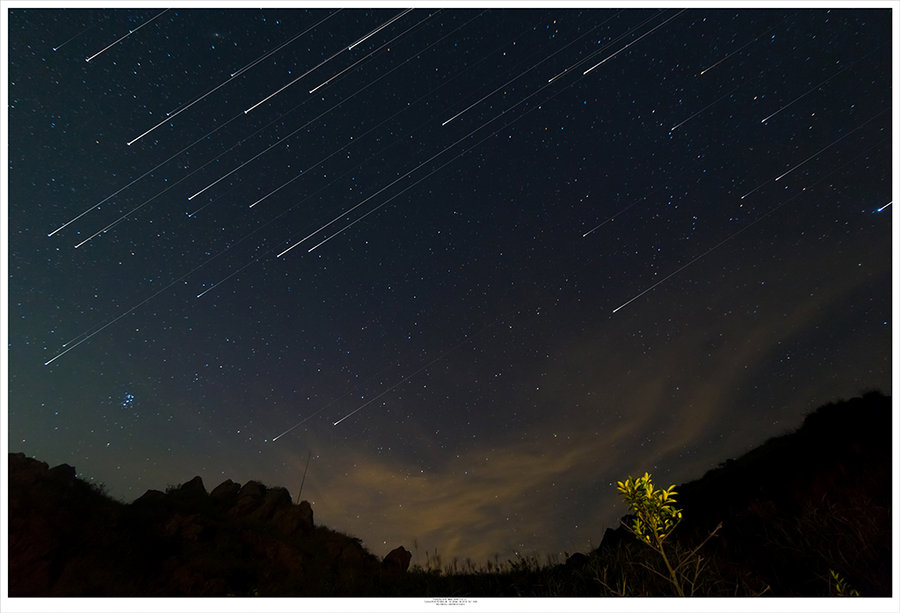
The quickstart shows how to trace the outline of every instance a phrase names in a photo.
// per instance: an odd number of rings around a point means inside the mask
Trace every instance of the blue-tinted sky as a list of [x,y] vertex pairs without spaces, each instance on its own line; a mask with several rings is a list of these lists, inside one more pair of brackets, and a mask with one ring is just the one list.
[[295,497],[310,453],[302,497],[312,502],[317,522],[353,534],[379,556],[402,543],[421,561],[436,549],[444,561],[585,551],[624,513],[614,481],[648,470],[665,485],[697,478],[709,468],[791,428],[819,404],[891,386],[891,27],[889,10],[601,9],[292,9],[266,5],[261,10],[12,8],[8,14],[8,266],[9,450],[73,466],[123,501],[200,475],[209,490],[225,479],[287,486]]

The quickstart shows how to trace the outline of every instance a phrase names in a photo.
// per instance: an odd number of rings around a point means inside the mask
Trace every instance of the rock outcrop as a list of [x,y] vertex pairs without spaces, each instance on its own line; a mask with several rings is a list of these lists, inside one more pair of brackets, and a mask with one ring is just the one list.
[[390,579],[376,557],[364,549],[359,540],[314,524],[310,502],[293,503],[287,489],[267,486],[255,480],[241,485],[227,479],[208,493],[199,476],[164,492],[150,489],[128,506],[110,499],[98,489],[77,478],[74,468],[65,464],[50,469],[47,464],[20,454],[10,454],[10,553],[9,580],[11,596],[214,596],[263,594],[289,596],[347,596],[380,595],[385,591],[382,582]]
[[384,569],[390,572],[397,572],[402,573],[407,571],[411,560],[411,553],[401,546],[394,549],[387,554],[382,561],[382,565]]
[[240,484],[233,482],[230,478],[214,488],[210,494],[211,499],[227,502],[232,502],[236,500],[241,488]]

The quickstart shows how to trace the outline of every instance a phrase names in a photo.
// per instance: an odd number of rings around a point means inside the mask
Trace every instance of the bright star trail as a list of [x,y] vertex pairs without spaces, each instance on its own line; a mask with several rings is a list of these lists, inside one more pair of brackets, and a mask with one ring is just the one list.
[[52,47],[52,51],[56,52],[64,46],[76,38],[80,36],[97,25],[96,23],[86,27],[60,44]]
[[624,213],[640,202],[646,200],[646,196],[637,199],[632,202],[622,209],[599,224],[595,226],[588,231],[582,234],[582,238],[586,237],[602,227],[608,223],[612,222],[615,218]]
[[9,451],[72,466],[124,502],[200,475],[208,492],[227,479],[296,489],[312,455],[301,496],[315,508],[316,523],[357,537],[378,557],[403,544],[422,565],[427,551],[475,563],[522,554],[565,561],[565,552],[590,552],[626,511],[611,482],[648,470],[668,483],[683,483],[800,423],[809,409],[871,389],[892,393],[892,233],[897,227],[892,115],[900,90],[893,87],[891,7],[653,7],[554,3],[509,7],[278,4],[264,1],[252,6],[59,6],[3,2],[8,37],[5,210]]
[[318,21],[309,27],[278,46],[270,51],[264,54],[235,72],[230,73],[230,77],[238,76],[271,56],[292,43],[310,31],[315,29],[320,25],[333,17],[343,9],[338,9],[323,19]]
[[830,143],[780,175],[774,178],[774,181],[778,181],[807,163],[846,138],[864,127],[872,121],[890,110],[891,109],[885,109],[862,124],[854,128],[839,138]]
[[567,48],[588,34],[598,26],[596,26],[586,32],[580,37],[572,41],[554,53],[544,58],[521,73],[512,78],[460,111],[450,118],[441,123],[442,128],[443,127],[497,92],[505,88],[510,84],[527,74],[532,70],[539,66]]
[[332,82],[343,74],[351,70],[368,59],[379,51],[391,44],[400,38],[405,34],[415,29],[441,11],[430,14],[415,24],[361,58],[312,89],[308,93],[313,93],[319,89]]
[[733,90],[721,96],[709,104],[702,108],[671,128],[670,127],[670,132],[672,132],[692,119],[703,112],[707,110],[713,106],[720,101],[734,93],[737,90]]
[[244,110],[245,115],[279,94],[293,85],[297,82],[346,51],[352,50],[356,46],[396,20],[414,9],[407,9],[385,23],[346,48],[343,47],[316,65],[259,101],[253,105]]
[[773,30],[776,26],[772,26],[759,35],[755,37],[739,48],[725,56],[721,59],[699,72],[699,76],[701,76],[746,48],[763,36]]
[[824,85],[836,77],[844,73],[855,65],[861,63],[877,51],[870,51],[868,54],[846,65],[841,69],[792,100],[761,120],[760,123],[765,123],[774,116],[780,113],[808,95],[818,90]]
[[822,87],[825,84],[832,79],[846,71],[850,67],[845,67],[840,70],[828,78],[814,86],[796,98],[784,105],[774,112],[761,120],[760,123],[764,123],[806,96]]
[[367,34],[357,41],[351,44],[347,49],[350,50],[367,40],[375,34],[413,10],[412,7],[403,11],[377,28]]
[[[577,62],[569,66],[562,71],[549,79],[547,83],[551,83],[561,76],[588,62],[594,57],[598,55],[621,40],[628,37],[640,28],[656,18],[658,14],[652,14],[630,29],[608,41],[598,49],[595,50]],[[620,11],[608,19],[612,19],[621,15]],[[598,40],[598,44],[602,41]]]
[[[171,9],[165,9],[133,30],[129,30],[129,32],[105,47],[96,53],[86,58],[85,57],[85,62],[89,62],[109,49],[138,31],[145,26],[148,25],[154,21],[159,17]],[[53,49],[55,52],[56,48]]]
[[605,58],[598,63],[585,70],[583,73],[585,75],[627,49],[632,45],[638,42],[642,39],[668,23],[688,9],[683,9],[656,26],[636,39]]
[[[705,257],[712,252],[718,249],[745,231],[792,202],[812,187],[830,178],[831,174],[827,174],[820,179],[802,188],[801,192],[773,207],[752,221],[748,223],[722,240],[692,259],[663,278],[624,303],[612,310],[613,314],[645,295],[666,281]],[[862,155],[858,155],[831,171],[834,172],[855,161]],[[869,152],[864,150],[864,154]]]

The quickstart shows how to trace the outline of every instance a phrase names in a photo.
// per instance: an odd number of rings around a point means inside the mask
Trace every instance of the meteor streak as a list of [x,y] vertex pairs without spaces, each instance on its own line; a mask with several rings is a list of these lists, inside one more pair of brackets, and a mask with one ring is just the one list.
[[[398,182],[406,178],[423,166],[501,117],[547,88],[551,84],[547,83],[505,110],[495,117],[482,124],[461,138],[446,147],[397,179],[379,190],[361,202],[347,210],[304,238],[277,254],[276,258],[281,257],[310,238],[317,233],[350,213],[372,198]],[[428,173],[390,198],[318,243],[308,250],[308,253],[334,238],[409,189],[454,161],[486,140],[520,119],[542,105],[538,105],[526,111],[521,115],[493,132],[470,147],[465,149],[443,164]],[[578,81],[574,81],[546,99],[545,103]]]
[[52,49],[54,52],[60,49],[67,44],[76,38],[80,36],[100,23],[101,22],[96,23],[91,25],[83,29],[79,32],[64,42],[56,46],[52,47]]
[[649,292],[661,284],[720,247],[730,240],[774,213],[805,193],[816,185],[832,177],[836,171],[848,165],[860,157],[886,141],[881,141],[870,148],[855,156],[828,173],[822,178],[803,188],[803,190],[785,201],[781,204],[774,207],[743,227],[734,232],[715,245],[689,261],[662,279],[613,310],[613,314]]
[[[664,282],[677,274],[730,240],[756,223],[768,215],[775,211],[775,208],[742,228],[733,233],[706,251],[697,256],[662,279],[613,310],[612,313],[615,313],[636,300]],[[798,194],[795,198],[801,194]]]
[[620,53],[629,47],[675,18],[688,9],[683,9],[668,19],[653,28],[633,41],[629,43],[614,53],[585,71],[581,74],[585,75]]
[[311,26],[293,38],[274,50],[264,55],[258,59],[235,73],[231,73],[230,77],[220,84],[182,108],[171,114],[167,113],[165,119],[149,129],[142,134],[128,142],[127,145],[131,145],[189,108],[195,104],[201,101],[228,83],[285,46],[311,30],[339,12],[335,12]]
[[211,158],[205,163],[188,174],[132,209],[89,237],[74,246],[78,248],[94,238],[110,229],[122,221],[160,196],[176,186],[218,159],[222,155],[240,145],[244,141],[240,141],[223,152]]
[[[248,234],[237,240],[235,244],[239,243],[248,238],[253,234],[264,227],[268,226],[269,224],[274,223],[278,219],[282,217],[301,204],[335,183],[341,178],[351,173],[354,169],[350,169],[332,181],[316,190],[310,194],[303,200],[285,210],[281,214],[277,215],[272,219],[262,224]],[[197,299],[201,297],[214,288],[217,287],[226,281],[251,265],[262,258],[266,256],[270,253],[276,249],[274,248],[268,250],[264,253],[257,256],[250,262],[239,268],[228,275],[219,281],[213,284],[208,288],[196,296]],[[288,184],[300,177],[303,174],[299,174],[292,179],[291,179],[262,198],[250,206],[254,206],[263,200],[284,187]],[[406,107],[396,113],[368,131],[361,136],[364,136],[384,123],[403,112],[410,107]],[[324,158],[309,168],[307,171],[317,166],[332,156],[349,146],[348,144],[329,155]],[[443,85],[436,88],[430,92],[421,96],[416,100],[409,104],[413,106],[421,100],[427,97],[442,87]],[[323,229],[341,217],[339,217],[324,226],[323,226],[299,242],[301,243],[307,240],[317,232],[322,229]],[[356,94],[365,89],[386,76],[391,73],[389,72],[384,75],[375,81],[357,91]],[[380,150],[369,156],[370,158],[377,155],[386,149],[392,146],[391,143]],[[415,183],[417,183],[435,172],[440,169],[440,168],[433,171]],[[340,105],[342,103],[339,103],[327,111],[326,113]],[[404,192],[403,191],[410,188],[409,187],[394,196],[395,198]],[[282,255],[287,252],[290,248],[284,251],[276,257]],[[430,47],[440,41],[440,39],[428,46]],[[430,120],[426,120],[426,122],[420,125],[424,125],[430,122]],[[480,14],[477,16],[469,21],[473,20],[480,16]],[[412,57],[404,61],[404,63],[409,61]],[[445,37],[453,33],[449,32]],[[383,207],[387,202],[381,204]],[[460,28],[462,27],[468,24],[463,24]],[[484,139],[476,144],[480,144]],[[398,65],[394,70],[400,67]],[[216,257],[225,251],[219,253]],[[201,207],[198,211],[203,209]]]
[[[785,176],[823,152],[844,138],[845,138],[877,117],[886,111],[882,111],[859,126],[838,139],[789,170],[775,178],[774,181],[778,181]],[[741,200],[758,190],[768,183],[771,179],[765,181],[745,194],[741,196]]]
[[584,238],[608,223],[614,220],[616,216],[618,216],[622,214],[640,202],[646,199],[646,196],[642,196],[634,201],[618,212],[590,230],[582,235],[582,238]]
[[829,81],[847,70],[850,66],[846,66],[831,76],[808,90],[807,91],[783,106],[768,116],[762,119],[760,123],[764,123],[779,113],[814,91],[818,90],[823,85]]
[[[354,390],[350,389],[340,396],[334,399],[320,409],[271,439],[273,443],[306,422],[320,414],[332,406],[337,402],[352,394]],[[390,365],[373,374],[373,378],[377,378],[386,370],[392,366]]]
[[729,58],[738,53],[769,32],[777,26],[772,26],[762,33],[754,38],[738,49],[728,54],[724,57],[712,65],[703,70],[698,75],[701,76],[708,71],[725,61]]
[[291,43],[311,30],[314,29],[344,9],[340,8],[324,18],[280,45],[276,48],[268,52],[239,70],[232,73],[230,73],[230,77],[238,76],[264,60]]
[[[548,84],[572,70],[585,63],[617,42],[626,37],[633,32],[654,19],[658,15],[652,15],[635,26],[631,28],[623,34],[611,40],[601,47],[580,60],[549,79]],[[611,17],[597,26],[602,25],[619,15],[623,11],[619,10]]]
[[[347,100],[345,98],[343,101],[320,114],[294,130],[268,147],[208,185],[188,198],[189,201],[196,197],[223,180],[266,153],[275,147],[286,142],[293,136],[319,119]],[[277,189],[271,192],[250,206],[251,208],[288,183],[289,183],[297,178],[301,175],[299,174]],[[355,95],[362,89],[353,94]]]
[[[262,228],[267,226],[288,213],[301,203],[304,202],[321,191],[329,187],[336,182],[341,178],[351,173],[353,169],[350,169],[331,182],[321,187],[317,190],[307,196],[307,198],[283,211],[283,212],[276,216],[272,219],[259,226],[248,234],[238,240],[235,244],[242,242],[244,240]],[[217,287],[232,277],[244,270],[251,265],[276,249],[274,248],[268,250],[264,253],[257,256],[251,261],[229,274],[225,277],[217,282],[214,283],[208,288],[196,296],[197,299],[201,297],[216,287]],[[440,167],[434,170],[424,177],[423,177],[417,181],[412,185],[406,188],[391,198],[387,201],[383,203],[362,217],[350,224],[352,225],[359,221],[366,216],[375,210],[382,207],[390,201],[403,193],[421,181],[430,176],[451,162],[455,159],[455,157]],[[327,227],[339,219],[344,216],[343,213],[342,215],[321,227],[317,230],[306,237],[291,247],[277,255],[276,257],[279,257],[291,249],[292,249],[301,243],[304,242],[310,238],[317,232]],[[301,176],[303,176],[299,173],[297,176],[283,184],[250,206],[254,206],[263,200],[284,187]],[[344,147],[334,152],[322,160],[321,160],[308,169],[307,171],[315,167],[337,153],[346,148],[349,144]],[[444,86],[439,86],[439,87],[424,95],[419,98],[411,103],[410,106],[414,105],[421,100],[425,98],[435,91],[439,89]],[[324,241],[320,242],[316,247],[320,246],[344,230],[345,230],[350,226],[346,226],[339,232],[333,235]],[[392,116],[382,122],[382,124],[396,116],[405,111],[408,106]],[[387,145],[387,146],[375,153],[370,156],[371,157],[375,156],[385,149],[386,149],[393,145]],[[373,82],[361,89],[356,92],[357,93],[376,82]],[[381,125],[380,123],[379,125],[366,132],[363,136]],[[477,143],[473,147],[477,145],[487,139],[483,139]],[[355,208],[349,210],[345,214],[350,212],[358,207],[353,207]],[[340,105],[339,103],[333,107],[329,111],[336,107]],[[457,158],[469,149],[456,156]],[[434,43],[432,43],[429,47],[437,43],[440,39]],[[218,257],[223,251],[213,257]],[[498,132],[496,131],[490,135],[492,136]],[[387,76],[388,72],[380,78]],[[452,32],[447,34],[448,37]],[[477,15],[473,20],[478,17]],[[407,61],[413,58],[409,58]],[[312,250],[311,248],[308,252]]]
[[167,114],[166,118],[147,130],[143,133],[125,144],[129,146],[136,142],[145,136],[183,112],[185,111],[195,104],[201,101],[237,77],[233,76],[223,82],[217,86],[193,101],[171,114],[172,115]]
[[339,50],[312,68],[308,70],[288,83],[244,111],[247,114],[262,104],[275,96],[326,63],[330,61],[345,51],[349,50],[366,38],[413,9],[407,9],[393,18],[371,33],[355,43],[347,47],[343,47]]
[[157,291],[111,320],[99,327],[89,334],[81,333],[66,343],[61,346],[65,347],[77,339],[82,339],[56,355],[44,363],[45,367],[112,325],[176,284],[220,255],[218,254],[205,262],[200,264],[181,276],[172,281]]
[[764,123],[769,119],[795,103],[796,102],[816,90],[829,81],[842,73],[846,71],[854,65],[859,63],[877,51],[877,49],[868,53],[862,57],[841,69],[830,77],[808,90],[787,104],[783,106],[770,115],[763,119],[760,123]]
[[787,171],[778,176],[773,180],[778,181],[812,159],[816,157],[842,140],[863,127],[867,124],[886,112],[891,109],[888,108],[880,112],[871,118],[845,134],[839,138],[793,167]]
[[338,401],[349,395],[353,391],[347,391],[347,392],[326,405],[317,411],[313,413],[278,435],[272,438],[273,443],[277,441],[277,440],[326,410]]
[[374,50],[339,72],[309,91],[310,94],[321,88],[367,59],[385,47],[431,18],[444,9],[440,9],[437,11],[430,14],[426,17]]
[[159,17],[171,9],[165,9],[152,18],[133,30],[130,30],[128,33],[93,55],[85,59],[86,63],[90,61],[129,36],[133,34]]
[[669,132],[673,132],[676,129],[689,121],[698,115],[711,107],[726,97],[727,97],[734,93],[738,89],[736,88],[718,98],[714,101],[693,114],[686,119],[672,127]]
[[[249,136],[239,141],[234,145],[210,158],[209,160],[176,182],[169,186],[120,217],[99,231],[95,233],[83,241],[75,245],[75,249],[79,247],[100,234],[110,229],[138,210],[185,180],[198,172],[227,153],[236,148],[257,134],[300,106],[298,104],[294,108],[278,117]],[[215,130],[209,133],[191,145],[189,147],[206,138],[235,119],[243,115],[239,114]],[[205,207],[201,207],[197,212]]]
[[[96,234],[76,246],[76,248],[104,231],[109,229],[123,220],[128,216],[186,179],[195,174],[210,164],[229,152],[238,147],[251,138],[275,123],[304,104],[300,103],[288,111],[280,115],[270,122],[257,130],[250,135],[242,139],[230,147],[220,152],[211,158],[206,162],[172,185],[166,188],[137,207],[119,218],[114,222]],[[207,138],[239,117],[244,117],[242,112],[199,139],[181,151],[178,155],[199,142]],[[188,214],[189,217],[206,207],[202,207],[193,213]],[[88,209],[88,211],[83,212],[79,217],[93,209]],[[68,225],[74,219],[63,226]]]
[[[562,47],[552,54],[546,57],[526,70],[495,89],[442,123],[442,127],[449,123],[472,108],[509,84],[523,76],[535,68],[564,50],[582,38],[614,17],[614,16],[599,24],[596,25],[580,36],[574,39]],[[553,81],[552,78],[548,83]]]
[[123,191],[132,185],[161,167],[173,159],[177,157],[200,142],[226,126],[241,115],[238,115],[192,143],[135,179],[128,184],[119,189],[73,218],[53,231],[47,234],[48,238],[52,236],[89,212],[97,208],[105,202]]
[[745,199],[748,196],[759,189],[764,185],[770,181],[768,180],[741,196],[741,200]]
[[[354,92],[318,116],[317,119],[337,108],[350,99],[372,86],[424,52],[481,16],[486,10],[482,12],[430,44],[373,81]],[[430,92],[418,98],[407,106],[363,134],[361,138],[395,117],[442,87],[441,85]],[[253,207],[301,177],[303,170],[301,172],[264,196],[252,204],[248,208]],[[325,161],[351,144],[351,142],[322,159],[305,170],[307,172]]]
[[482,328],[483,329],[471,336],[465,334],[463,340],[458,343],[412,373],[404,377],[391,386],[351,412],[331,424],[335,426],[360,411],[413,377],[425,370],[462,346],[491,327],[500,322],[498,320]]
[[880,212],[879,213],[886,209],[887,207],[891,206],[892,202],[891,200],[890,202],[889,202],[876,210],[876,212]]
[[[349,214],[376,196],[402,180],[406,179],[417,170],[441,155],[479,130],[521,103],[519,102],[502,113],[441,150],[426,160],[352,207],[348,209],[327,223],[281,252],[275,258],[281,257],[316,234]],[[381,208],[389,202],[449,163],[448,162],[418,180],[414,183],[357,219],[315,245],[307,251],[308,253],[334,238],[372,213]],[[450,160],[451,162],[464,153],[467,149]],[[487,139],[482,139],[476,146]]]
[[349,46],[347,50],[352,50],[356,46],[360,44],[381,30],[388,26],[392,23],[405,15],[413,10],[413,8],[409,8],[400,13],[379,27]]

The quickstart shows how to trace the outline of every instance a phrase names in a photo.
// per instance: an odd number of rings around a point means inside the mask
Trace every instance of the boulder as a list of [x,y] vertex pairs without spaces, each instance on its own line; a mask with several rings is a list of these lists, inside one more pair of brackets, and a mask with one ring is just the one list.
[[359,540],[337,533],[332,533],[325,543],[325,559],[329,561],[331,567],[352,573],[363,570],[370,555],[361,545]]
[[187,497],[202,496],[206,496],[207,492],[203,484],[201,476],[195,476],[194,478],[180,486],[177,491],[180,494]]
[[304,500],[300,502],[297,506],[300,514],[308,524],[311,529],[314,525],[314,520],[313,511],[309,502]]
[[589,560],[588,556],[582,553],[576,553],[572,554],[565,562],[565,567],[570,570],[576,570],[580,569],[584,567],[588,564]]
[[248,481],[240,489],[234,506],[230,509],[229,514],[236,516],[247,515],[259,507],[264,502],[266,491],[266,487],[261,483],[257,481]]
[[298,505],[292,505],[288,507],[279,509],[272,519],[273,524],[286,536],[293,536],[310,532],[314,528],[313,519],[313,513],[310,505],[307,501],[303,501]]
[[135,500],[132,504],[138,505],[143,504],[158,504],[162,502],[166,499],[166,494],[160,490],[148,489],[145,493]]
[[[634,541],[634,536],[629,533],[623,525],[616,528],[606,528],[600,544],[595,551],[599,553],[613,551]],[[624,522],[630,521],[633,516],[627,515],[621,520]]]
[[210,497],[216,500],[226,502],[236,500],[241,488],[240,484],[236,483],[229,479],[214,488],[210,494]]
[[198,542],[207,530],[199,514],[184,515],[176,513],[167,521],[163,529],[166,536],[190,542]]
[[66,464],[61,464],[49,470],[50,476],[60,482],[69,484],[74,483],[76,476],[76,471],[73,466]]
[[49,470],[48,464],[44,462],[27,457],[24,453],[11,453],[8,454],[10,486],[15,485],[26,486],[34,484],[45,478]]
[[382,562],[382,567],[389,572],[397,572],[402,573],[407,571],[411,560],[411,553],[401,546],[389,552],[384,558]]
[[282,487],[267,488],[261,504],[250,514],[250,518],[266,521],[271,520],[278,510],[291,507],[291,497],[287,489]]

